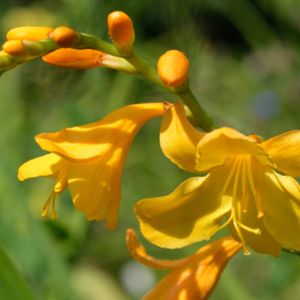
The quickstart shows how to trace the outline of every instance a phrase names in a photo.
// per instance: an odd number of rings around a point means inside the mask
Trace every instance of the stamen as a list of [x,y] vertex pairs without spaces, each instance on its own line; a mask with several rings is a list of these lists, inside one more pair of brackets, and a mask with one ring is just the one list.
[[257,216],[258,218],[262,218],[264,215],[262,202],[261,197],[261,195],[259,191],[257,191],[255,199],[255,203],[257,208]]
[[242,211],[243,213],[247,213],[248,212],[249,200],[249,193],[248,191],[246,181],[247,183],[247,165],[249,162],[247,158],[245,158],[245,160],[243,164],[242,165],[242,172],[241,176],[242,180],[242,194],[243,200],[241,206]]
[[242,245],[243,251],[245,255],[249,255],[250,253],[249,249],[246,246],[246,244],[243,236],[240,229],[240,225],[236,222],[234,215],[233,217],[233,224],[237,232],[239,238],[240,238]]
[[52,197],[52,192],[51,194],[45,203],[42,210],[41,216],[45,218],[48,218],[49,211],[50,197]]
[[263,217],[264,214],[263,209],[263,205],[261,199],[260,193],[259,193],[258,189],[256,189],[253,178],[252,169],[251,171],[250,161],[248,166],[247,164],[247,169],[248,177],[250,185],[250,187],[252,191],[254,198],[255,203],[257,211],[257,217],[259,218]]
[[220,230],[228,226],[228,225],[232,220],[233,218],[232,213],[229,218],[220,226],[218,230]]
[[55,206],[55,201],[56,199],[55,194],[53,198],[51,205],[52,203],[51,208],[51,217],[49,218],[53,219],[56,219],[58,217]]
[[236,166],[238,162],[238,161],[236,158],[233,163],[233,165],[230,169],[230,172],[220,193],[220,195],[226,194],[225,193],[228,187],[235,172]]
[[233,185],[233,191],[232,195],[233,199],[232,210],[232,214],[233,224],[240,239],[243,246],[243,250],[245,255],[251,254],[250,253],[250,252],[246,246],[246,243],[242,233],[240,229],[240,224],[241,224],[240,220],[240,216],[236,215],[239,214],[241,210],[240,205],[241,205],[239,201],[237,201],[238,199],[238,183],[241,169],[244,157],[242,157],[238,156],[234,165],[232,168],[236,170]]
[[55,207],[55,201],[56,195],[55,191],[52,191],[50,195],[44,205],[44,206],[42,210],[41,216],[45,218],[49,218],[49,210],[50,212],[50,218],[53,219],[57,218],[57,215]]
[[67,172],[65,171],[61,171],[58,176],[56,182],[54,186],[54,192],[57,194],[61,193],[62,192],[63,192],[67,185]]
[[255,233],[253,234],[259,235],[261,234],[261,230],[258,228],[253,228],[249,227],[238,221],[235,222],[243,229],[251,233]]

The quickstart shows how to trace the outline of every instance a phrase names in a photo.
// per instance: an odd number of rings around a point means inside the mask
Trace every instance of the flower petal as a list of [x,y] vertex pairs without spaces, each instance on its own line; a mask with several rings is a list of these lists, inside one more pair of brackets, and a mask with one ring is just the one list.
[[137,261],[147,266],[157,269],[172,269],[176,268],[180,266],[185,262],[186,262],[187,258],[171,260],[165,260],[157,259],[147,254],[147,253],[144,247],[139,241],[133,229],[129,229],[127,230],[126,239],[127,247],[132,257]]
[[166,156],[174,163],[181,168],[188,171],[192,172],[196,172],[196,150],[198,142],[202,138],[204,134],[194,128],[187,119],[185,115],[184,107],[181,103],[177,103],[170,107],[164,117],[162,123],[160,133],[160,144],[163,151]]
[[160,281],[157,286],[152,289],[146,296],[141,299],[145,300],[162,300],[169,299],[192,300],[207,299],[213,290],[217,283],[223,270],[229,261],[241,248],[241,244],[235,241],[230,237],[225,237],[201,248],[193,255],[185,259],[185,263],[171,272]]
[[120,148],[129,147],[135,135],[144,123],[157,116],[163,115],[165,112],[164,103],[146,103],[144,104],[134,104],[123,107],[113,112],[101,120],[90,124],[65,129],[61,131],[53,133],[43,133],[36,136],[36,141],[43,150],[56,153],[69,160],[87,160],[96,158],[110,151],[114,148]]
[[161,247],[168,248],[180,248],[202,240],[207,239],[219,229],[221,225],[223,217],[228,213],[231,207],[231,199],[225,195],[219,197],[219,193],[224,177],[222,173],[216,173],[213,177],[212,174],[205,177],[195,177],[185,181],[170,194],[166,196],[140,200],[135,207],[135,212],[139,220],[142,233],[150,242]]
[[71,164],[68,176],[68,183],[74,205],[77,209],[85,213],[88,220],[97,220],[97,221],[105,219],[107,228],[113,229],[117,226],[118,214],[121,192],[121,188],[120,184],[122,168],[123,168],[126,154],[127,154],[126,149],[117,148],[110,152],[109,152],[95,160],[84,163]]
[[264,164],[270,164],[268,157],[260,146],[251,138],[246,136],[231,128],[224,127],[215,130],[205,135],[200,141],[197,148],[197,167],[196,167],[199,172],[207,171],[216,166],[224,164],[225,160],[229,157],[245,154],[249,154],[253,155]]
[[300,176],[300,130],[292,130],[294,131],[289,131],[280,135],[273,137],[262,143],[262,146],[264,149],[270,156],[274,162],[280,170],[287,174],[295,177]]
[[261,185],[260,188],[264,209],[264,214],[263,221],[265,226],[268,231],[274,238],[277,241],[284,247],[300,251],[300,187],[298,182],[290,176],[283,176],[268,168],[266,168],[265,172],[260,172],[259,176]]
[[41,176],[51,176],[55,177],[59,171],[62,167],[63,161],[63,159],[57,155],[50,153],[52,154],[47,154],[30,160],[21,165],[18,170],[18,180],[23,181],[30,178],[33,178]]
[[83,49],[61,48],[50,53],[42,57],[44,61],[52,65],[68,68],[83,69],[88,69],[100,66],[102,57],[104,53],[96,50],[90,49]]

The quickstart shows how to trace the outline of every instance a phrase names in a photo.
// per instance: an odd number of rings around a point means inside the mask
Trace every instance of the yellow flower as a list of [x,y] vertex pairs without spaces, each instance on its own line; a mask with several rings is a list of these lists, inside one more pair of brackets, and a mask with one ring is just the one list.
[[150,256],[146,252],[144,248],[139,242],[133,230],[129,229],[127,232],[127,245],[130,252],[134,259],[145,265],[158,269],[163,269],[171,271],[155,287],[142,298],[142,300],[164,300],[168,299],[177,300],[202,300],[207,299],[213,290],[217,283],[223,270],[226,266],[229,260],[241,249],[242,245],[230,237],[226,237],[211,243],[201,248],[194,254],[183,259],[171,260],[160,260]]
[[298,183],[292,176],[300,176],[300,130],[290,131],[262,142],[254,135],[246,136],[231,128],[220,128],[206,134],[199,132],[188,123],[181,105],[177,104],[169,110],[164,118],[161,130],[161,146],[166,156],[180,167],[193,172],[205,172],[209,175],[190,178],[177,187],[172,193],[166,196],[142,200],[137,203],[135,210],[140,223],[142,233],[151,242],[162,247],[171,248],[183,247],[202,240],[208,239],[219,230],[228,225],[231,233],[236,239],[242,242],[245,254],[249,252],[246,245],[258,252],[278,255],[282,246],[300,251],[300,187]]
[[69,128],[53,133],[43,133],[36,136],[36,141],[42,149],[52,153],[31,160],[23,164],[19,169],[18,176],[20,180],[42,176],[54,177],[56,182],[49,198],[44,207],[42,215],[47,216],[49,211],[52,218],[56,217],[55,206],[55,196],[60,193],[68,186],[75,207],[84,213],[89,220],[105,220],[108,228],[113,229],[117,225],[118,211],[121,193],[120,188],[121,174],[129,148],[134,137],[144,123],[157,116],[165,114],[165,103],[148,103],[141,104],[128,105],[113,112],[101,120],[96,122],[81,126]]

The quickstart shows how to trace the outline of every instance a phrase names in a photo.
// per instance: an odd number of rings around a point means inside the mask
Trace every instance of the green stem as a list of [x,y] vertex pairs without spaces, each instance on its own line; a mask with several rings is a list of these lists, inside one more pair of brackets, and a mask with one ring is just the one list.
[[[101,51],[114,56],[127,61],[130,65],[123,64],[124,70],[130,73],[138,73],[142,75],[147,79],[155,84],[180,97],[190,111],[193,118],[190,118],[193,123],[201,128],[205,131],[211,131],[214,127],[214,123],[212,119],[201,106],[193,94],[188,86],[183,86],[178,89],[165,85],[159,77],[155,68],[146,61],[142,59],[134,53],[129,57],[121,57],[115,46],[100,39],[93,35],[83,33],[79,33],[80,37],[79,42],[71,47],[75,49],[85,49],[87,48]],[[0,75],[4,72],[16,66],[17,65],[25,62],[45,55],[59,48],[60,48],[53,40],[49,39],[37,41],[23,41],[30,51],[32,55],[26,58],[20,58],[9,56],[5,57],[0,55]]]
[[189,87],[184,91],[182,92],[178,92],[178,94],[181,98],[182,100],[187,106],[192,113],[195,119],[194,122],[196,122],[196,125],[203,129],[203,130],[208,132],[213,130],[215,126],[213,120],[208,114],[202,107],[193,94],[190,89],[190,87]]
[[96,37],[96,36],[84,33],[80,33],[80,41],[75,45],[71,47],[74,48],[80,49],[87,48],[88,48],[101,51],[111,55],[118,56],[120,56],[118,52],[115,47],[111,44],[106,42],[103,40]]
[[147,62],[144,60],[140,58],[139,58],[134,52],[131,57],[125,58],[128,62],[132,65],[147,79],[157,85],[164,88],[173,93],[175,93],[174,89],[165,85],[161,80],[157,74],[156,70]]
[[132,65],[147,79],[157,85],[179,96],[188,108],[190,111],[192,116],[191,121],[196,125],[203,129],[205,131],[211,131],[214,127],[214,123],[212,119],[201,106],[195,97],[192,93],[189,87],[186,87],[183,91],[179,89],[177,90],[164,84],[161,80],[157,74],[156,70],[147,62],[138,57],[135,53],[130,57],[125,59]]

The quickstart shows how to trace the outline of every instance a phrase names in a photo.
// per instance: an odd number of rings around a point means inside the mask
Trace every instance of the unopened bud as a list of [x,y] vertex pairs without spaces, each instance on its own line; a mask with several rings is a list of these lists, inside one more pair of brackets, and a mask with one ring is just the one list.
[[189,67],[189,61],[185,55],[181,51],[175,50],[169,50],[162,55],[159,59],[157,63],[157,68],[158,74],[161,79],[166,85],[174,87],[179,87],[183,85],[186,81],[188,77]]
[[54,28],[49,27],[37,26],[25,26],[23,27],[18,27],[13,29],[8,32],[6,36],[7,40],[38,40],[47,39],[49,34],[53,29]]
[[50,38],[54,40],[54,42],[58,44],[59,46],[67,48],[68,47],[70,47],[76,44],[79,40],[79,34],[71,28],[70,27],[62,26],[54,29],[49,35]]
[[97,50],[89,49],[82,49],[62,48],[54,51],[42,57],[43,60],[47,63],[55,66],[67,68],[82,69],[88,69],[98,67],[105,67],[122,71],[130,73],[137,73],[136,69],[123,58],[110,55]]
[[132,47],[135,39],[135,35],[132,20],[128,15],[121,11],[114,11],[108,15],[108,20],[107,18],[109,34],[114,44],[122,56],[130,56],[132,53]]
[[12,40],[10,41],[6,41],[2,46],[4,51],[8,54],[12,56],[16,56],[18,57],[25,56],[27,55],[27,51],[22,41],[20,40]]
[[90,49],[84,49],[80,50],[69,48],[65,48],[63,49],[59,49],[48,54],[43,56],[43,60],[48,63],[52,65],[68,68],[83,69],[88,69],[92,68],[97,67],[101,64],[101,58],[103,55],[103,53],[99,51]]

